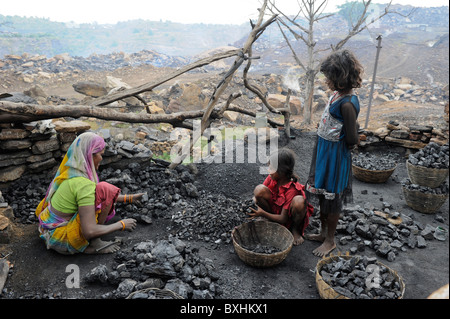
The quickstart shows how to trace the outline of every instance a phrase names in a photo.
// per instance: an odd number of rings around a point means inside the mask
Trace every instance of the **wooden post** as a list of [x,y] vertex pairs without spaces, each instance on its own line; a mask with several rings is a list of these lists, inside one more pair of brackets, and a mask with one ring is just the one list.
[[380,49],[382,48],[381,45],[382,36],[380,35],[377,36],[379,37],[375,38],[378,40],[376,57],[375,62],[373,76],[371,86],[371,90],[370,90],[368,107],[365,124],[364,129],[366,129],[368,125],[369,120],[370,110],[372,102],[373,96],[374,87],[376,76],[377,67],[379,56]]

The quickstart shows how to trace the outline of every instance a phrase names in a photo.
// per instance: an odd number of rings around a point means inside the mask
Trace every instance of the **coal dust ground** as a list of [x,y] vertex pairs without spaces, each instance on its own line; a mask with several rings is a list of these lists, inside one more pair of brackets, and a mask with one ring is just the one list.
[[[37,225],[15,224],[15,231],[11,243],[2,249],[3,253],[11,253],[7,258],[13,266],[5,285],[4,293],[0,298],[24,298],[89,299],[98,298],[115,288],[109,285],[91,284],[81,280],[80,288],[67,288],[66,280],[70,272],[70,264],[79,266],[81,278],[97,265],[104,264],[109,267],[113,266],[114,255],[86,255],[82,254],[67,256],[46,249],[44,243],[38,236]],[[218,245],[210,242],[183,240],[192,247],[198,247],[200,255],[212,260],[220,277],[220,283],[222,290],[221,299],[298,299],[321,299],[316,287],[314,271],[319,258],[311,253],[320,243],[306,240],[301,246],[294,246],[285,260],[277,266],[265,269],[253,268],[242,262],[234,251],[232,243],[222,243]],[[404,299],[424,299],[433,292],[449,282],[449,243],[447,237],[446,241],[428,240],[426,248],[407,249],[398,254],[394,261],[390,262],[383,258],[378,258],[382,263],[397,271],[406,284]],[[391,203],[393,210],[409,216],[423,225],[442,226],[448,229],[449,221],[449,212],[448,201],[434,214],[423,214],[413,210],[407,206],[402,194],[401,180],[407,177],[405,161],[399,163],[393,175],[384,184],[368,184],[354,179],[353,184],[354,204],[363,207],[368,204],[376,208],[381,207],[383,202]],[[252,197],[252,191],[257,184],[262,183],[266,176],[259,174],[259,164],[213,164],[198,164],[197,180],[204,189],[213,192],[222,193],[231,198],[246,200]],[[308,174],[315,137],[314,133],[295,131],[295,139],[284,140],[281,144],[295,151],[297,156],[296,171],[301,183],[305,183]],[[167,239],[171,219],[157,218],[149,225],[139,224],[134,232],[117,233],[124,238],[124,249],[142,241]],[[339,244],[334,253],[348,251],[352,245],[344,245]],[[362,254],[369,256],[376,256],[375,251],[367,248]],[[400,153],[405,150],[391,149]],[[441,220],[436,220],[436,216],[441,216]]]

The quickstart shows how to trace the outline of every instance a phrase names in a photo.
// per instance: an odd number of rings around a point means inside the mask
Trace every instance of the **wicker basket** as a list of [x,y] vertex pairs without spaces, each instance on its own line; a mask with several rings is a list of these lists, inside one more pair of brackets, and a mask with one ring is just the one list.
[[358,180],[369,183],[383,183],[387,181],[394,171],[396,169],[397,165],[395,165],[392,169],[384,170],[370,170],[362,168],[356,165],[352,164],[352,170],[353,174]]
[[126,297],[126,299],[132,299],[133,296],[139,293],[146,293],[152,291],[155,293],[156,299],[184,299],[183,297],[170,290],[166,289],[152,288],[145,288],[147,289],[143,289],[136,291],[132,292],[131,294]]
[[[323,258],[318,262],[315,270],[316,276],[316,284],[319,294],[322,299],[351,299],[347,297],[338,293],[329,285],[323,280],[320,274],[323,266],[336,260],[338,260],[338,258],[342,258],[347,260],[355,257],[360,258],[359,256],[339,255],[330,255],[329,257]],[[383,266],[387,268],[388,270],[400,284],[401,292],[401,296],[397,299],[402,299],[404,294],[405,289],[405,285],[402,279],[396,271],[377,261],[377,265]]]
[[[290,231],[285,227],[277,223],[271,222],[264,220],[252,220],[234,228],[232,232],[232,239],[235,250],[240,259],[250,266],[257,267],[269,267],[274,266],[282,262],[288,255],[293,245],[294,238]],[[249,247],[256,246],[257,244],[275,247],[281,251],[271,254],[257,253],[249,250],[243,247]]]
[[407,161],[407,172],[410,179],[412,183],[433,188],[439,187],[446,179],[448,175],[449,171],[448,169],[444,168],[443,169],[429,168],[417,165],[414,165]]
[[417,211],[423,213],[429,214],[433,213],[439,209],[443,205],[447,198],[449,194],[430,194],[421,192],[418,190],[410,190],[406,187],[402,187],[405,200],[408,206]]

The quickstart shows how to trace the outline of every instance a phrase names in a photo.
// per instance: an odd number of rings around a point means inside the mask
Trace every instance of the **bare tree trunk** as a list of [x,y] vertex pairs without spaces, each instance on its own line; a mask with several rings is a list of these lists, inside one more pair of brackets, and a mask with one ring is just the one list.
[[[335,14],[323,14],[325,8],[328,2],[327,0],[303,0],[299,1],[299,14],[301,13],[308,23],[308,29],[296,22],[297,16],[292,19],[278,9],[275,4],[275,0],[271,0],[269,9],[273,12],[277,12],[282,16],[277,19],[294,37],[297,40],[302,40],[307,47],[308,56],[306,63],[302,62],[294,51],[294,50],[279,24],[280,30],[291,51],[296,62],[305,72],[305,79],[306,89],[304,93],[305,103],[303,111],[304,123],[308,124],[311,122],[313,101],[314,83],[315,78],[320,66],[316,58],[318,52],[315,48],[316,43],[314,40],[314,25],[321,20],[329,17]],[[357,21],[343,38],[335,45],[331,45],[330,49],[334,51],[340,49],[347,43],[349,39],[363,31],[389,13],[401,14],[390,10],[392,0],[384,7],[384,11],[367,22],[368,17],[367,13],[372,0],[363,1],[364,8],[362,13],[358,16]],[[408,16],[414,11],[412,10],[407,16]]]
[[[211,97],[201,121],[201,132],[198,134],[194,134],[192,141],[190,141],[190,153],[192,153],[193,146],[202,135],[206,129],[210,124],[210,116],[213,109],[219,98],[226,88],[237,70],[246,58],[246,56],[252,45],[269,25],[275,21],[277,15],[273,15],[270,19],[263,23],[264,15],[267,4],[267,0],[265,0],[262,6],[259,10],[260,12],[259,17],[243,47],[233,65],[227,73],[224,78],[217,86]],[[168,167],[172,169],[181,164],[188,154],[182,153],[177,156]]]

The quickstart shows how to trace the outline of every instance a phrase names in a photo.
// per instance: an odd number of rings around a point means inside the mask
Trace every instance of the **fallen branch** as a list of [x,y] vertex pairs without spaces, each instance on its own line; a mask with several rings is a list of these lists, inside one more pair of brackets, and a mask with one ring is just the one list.
[[[83,117],[93,117],[99,119],[125,122],[132,123],[167,123],[171,124],[175,127],[182,127],[192,129],[192,125],[184,121],[201,117],[204,115],[205,110],[187,111],[168,114],[124,113],[108,108],[104,108],[86,105],[57,105],[59,106],[18,103],[7,101],[0,101],[0,123],[24,123],[55,118],[68,117],[78,118]],[[211,112],[211,118],[217,119],[222,118],[225,110],[233,111],[255,117],[255,113],[239,107],[230,106],[230,102],[241,95],[238,93],[231,96],[225,105],[220,105]],[[275,124],[279,126],[283,125],[279,123]]]
[[172,79],[177,77],[182,74],[192,70],[209,64],[216,61],[238,55],[242,51],[238,50],[230,50],[225,52],[219,53],[207,58],[201,59],[180,69],[165,76],[159,79],[154,82],[149,82],[134,88],[127,89],[105,96],[93,100],[91,104],[97,106],[103,106],[116,101],[129,97],[135,96],[140,93],[153,90],[156,87]]

